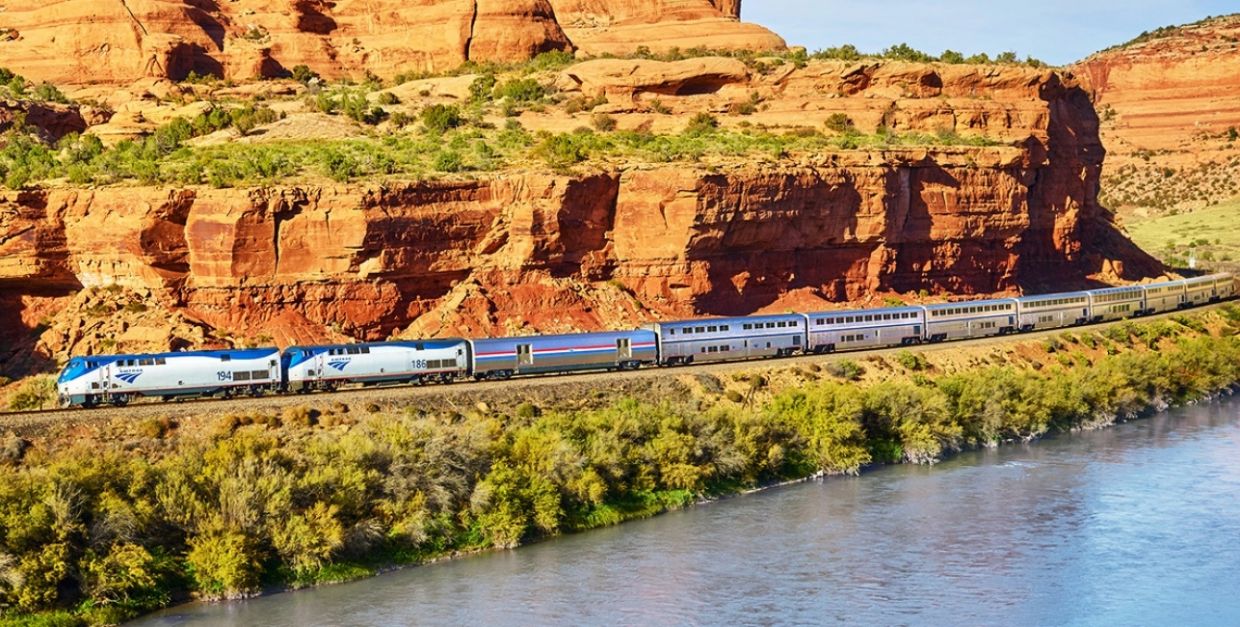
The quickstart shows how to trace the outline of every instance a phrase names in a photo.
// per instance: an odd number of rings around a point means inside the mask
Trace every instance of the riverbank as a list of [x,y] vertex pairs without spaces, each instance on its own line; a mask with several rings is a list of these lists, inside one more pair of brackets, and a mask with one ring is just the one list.
[[209,422],[150,419],[84,427],[70,437],[9,441],[0,447],[0,595],[11,621],[110,622],[192,595],[211,598],[244,596],[266,588],[305,585],[363,577],[385,567],[498,548],[652,515],[710,498],[813,475],[854,473],[877,463],[932,463],[958,451],[1108,424],[1151,409],[1202,399],[1240,382],[1240,309],[1228,306],[1159,320],[1077,330],[1034,342],[1016,337],[1005,343],[932,354],[908,351],[854,361],[758,365],[726,375],[674,375],[656,392],[618,397],[584,387],[577,398],[516,397],[512,405],[297,407],[217,417]]

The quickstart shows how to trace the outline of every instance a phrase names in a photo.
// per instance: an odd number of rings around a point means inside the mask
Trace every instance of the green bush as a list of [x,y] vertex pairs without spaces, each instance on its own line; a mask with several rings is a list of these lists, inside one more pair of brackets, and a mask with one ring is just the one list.
[[825,367],[828,373],[839,378],[851,381],[859,380],[865,374],[865,369],[855,361],[848,359],[843,360],[837,361],[827,363]]
[[197,590],[209,599],[224,599],[244,597],[258,591],[260,580],[260,562],[250,539],[238,532],[220,531],[203,534],[190,539],[186,559],[186,563]]
[[307,85],[311,80],[319,79],[319,75],[311,70],[306,64],[299,64],[294,66],[291,72],[291,78],[294,80]]
[[9,399],[9,409],[13,411],[26,411],[52,408],[56,406],[58,396],[55,377],[51,375],[38,375],[25,379]]
[[689,135],[700,135],[712,133],[720,126],[718,120],[713,114],[703,112],[695,115],[689,122],[684,132]]
[[459,108],[454,105],[446,105],[436,104],[424,108],[420,115],[422,123],[428,131],[441,134],[451,129],[461,126],[463,121]]
[[603,113],[594,113],[591,118],[593,127],[600,132],[610,132],[616,130],[618,123],[614,117]]
[[895,355],[895,361],[905,369],[916,372],[924,370],[929,366],[928,362],[924,355],[920,353],[915,354],[908,351],[901,351]]
[[547,88],[536,80],[531,78],[513,79],[500,84],[494,88],[493,96],[498,99],[505,99],[517,103],[534,103],[542,101],[548,94]]

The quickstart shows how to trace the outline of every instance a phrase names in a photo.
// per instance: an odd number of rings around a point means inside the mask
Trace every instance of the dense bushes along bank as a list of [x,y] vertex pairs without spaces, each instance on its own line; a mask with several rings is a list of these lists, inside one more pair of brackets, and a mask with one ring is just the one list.
[[247,595],[269,585],[299,585],[364,576],[383,564],[412,563],[458,551],[513,546],[532,539],[616,523],[765,483],[826,473],[854,473],[872,463],[929,463],[957,450],[1101,424],[1147,408],[1204,397],[1240,381],[1240,309],[1228,308],[1222,312],[1116,327],[1045,342],[1038,349],[1055,354],[1048,367],[985,366],[956,374],[935,376],[916,359],[907,373],[883,382],[854,384],[811,372],[806,384],[779,392],[762,403],[622,399],[601,410],[567,413],[522,406],[508,416],[479,410],[468,415],[372,414],[341,427],[300,408],[244,426],[235,418],[223,422],[213,434],[165,440],[167,425],[151,424],[149,449],[30,451],[0,448],[0,600],[9,622],[109,622],[163,605],[190,592],[211,598]]

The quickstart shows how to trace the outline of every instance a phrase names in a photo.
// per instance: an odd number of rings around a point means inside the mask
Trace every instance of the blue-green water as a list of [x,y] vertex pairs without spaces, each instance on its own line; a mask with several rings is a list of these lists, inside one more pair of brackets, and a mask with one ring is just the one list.
[[142,621],[146,625],[378,625],[711,624],[1156,625],[1240,625],[1240,400],[1181,409],[1111,429],[959,456],[935,467],[895,467],[848,478],[801,484],[727,500],[647,520],[513,550],[395,572],[365,581],[226,604],[201,604],[178,607]]

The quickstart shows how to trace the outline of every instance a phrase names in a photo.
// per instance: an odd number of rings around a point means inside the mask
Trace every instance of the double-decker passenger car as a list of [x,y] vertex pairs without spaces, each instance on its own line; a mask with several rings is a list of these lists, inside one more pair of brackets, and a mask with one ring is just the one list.
[[634,369],[646,364],[656,364],[658,357],[655,333],[645,330],[630,331],[500,338],[469,340],[472,351],[472,372],[475,379],[504,378],[518,375],[589,370]]
[[222,395],[227,396],[237,393],[259,394],[265,391],[276,391],[281,384],[280,353],[275,347],[258,349],[207,351],[128,355],[102,355],[72,358],[59,376],[57,387],[62,405],[77,405],[89,407],[104,403],[122,406],[137,396],[160,397],[166,400],[181,397]]
[[645,327],[657,333],[660,363],[664,365],[681,365],[699,362],[726,361],[790,355],[803,350],[806,337],[806,318],[798,313],[655,323]]
[[413,383],[448,382],[467,375],[469,365],[467,341],[461,339],[401,341],[345,345],[295,346],[285,350],[282,359],[289,391],[301,392],[317,389],[331,389],[345,383],[359,383],[367,385],[401,382]]
[[808,350],[818,353],[857,349],[916,344],[922,342],[926,311],[919,307],[901,307],[884,309],[820,312],[807,314],[808,330]]
[[1230,273],[1221,273],[1214,275],[1215,283],[1216,300],[1230,299],[1236,295],[1236,277]]
[[1140,286],[1128,286],[1085,291],[1090,300],[1090,319],[1095,322],[1115,320],[1132,317],[1140,314],[1146,310],[1144,295],[1144,289]]
[[1075,292],[1023,297],[1016,299],[1019,307],[1019,329],[1024,332],[1083,324],[1090,319],[1088,295],[1082,292]]
[[1215,301],[1219,299],[1217,287],[1220,278],[1215,275],[1206,275],[1208,276],[1195,277],[1184,280],[1185,294],[1185,299],[1181,307],[1192,307]]
[[925,306],[926,332],[926,340],[934,342],[967,338],[978,338],[1010,333],[1016,330],[1018,305],[1016,299],[997,299],[989,300],[942,304]]
[[1143,314],[1148,315],[1172,311],[1183,306],[1185,295],[1185,286],[1184,281],[1169,281],[1142,286],[1144,294]]

